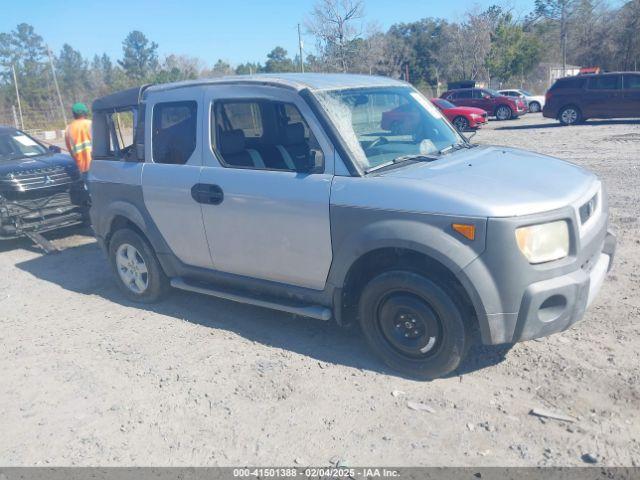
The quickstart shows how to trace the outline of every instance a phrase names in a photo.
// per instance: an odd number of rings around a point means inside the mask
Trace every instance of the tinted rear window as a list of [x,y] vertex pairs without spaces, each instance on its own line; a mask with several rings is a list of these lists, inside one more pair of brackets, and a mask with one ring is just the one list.
[[557,80],[555,84],[551,88],[551,90],[562,89],[579,89],[584,87],[586,79],[582,78],[574,77],[568,77],[570,78],[565,78]]
[[588,88],[592,90],[609,90],[616,89],[620,88],[620,76],[613,75],[604,76],[592,77],[589,79]]

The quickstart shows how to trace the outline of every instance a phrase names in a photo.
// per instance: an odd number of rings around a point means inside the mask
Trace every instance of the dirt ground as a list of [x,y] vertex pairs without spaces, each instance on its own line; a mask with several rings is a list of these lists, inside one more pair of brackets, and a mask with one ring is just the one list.
[[[597,121],[565,129],[537,114],[516,121],[493,122],[475,136],[474,141],[522,147],[566,159],[596,171],[609,189],[612,223],[619,241],[615,267],[583,321],[567,332],[512,347],[477,347],[456,375],[428,383],[402,379],[373,359],[357,332],[343,331],[330,324],[184,292],[175,292],[163,303],[145,308],[127,302],[117,290],[104,258],[88,232],[72,231],[54,236],[61,253],[45,256],[24,240],[0,245],[0,465],[327,465],[338,461],[350,465],[446,465],[477,466],[584,465],[583,454],[591,454],[599,465],[640,466],[640,122]],[[576,418],[574,422],[541,419],[529,414],[532,408],[548,408]],[[415,411],[406,402],[423,402],[434,411]]]

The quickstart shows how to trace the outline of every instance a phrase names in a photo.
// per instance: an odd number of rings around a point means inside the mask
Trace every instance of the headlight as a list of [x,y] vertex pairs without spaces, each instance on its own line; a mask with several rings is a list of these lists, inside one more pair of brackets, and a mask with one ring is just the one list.
[[520,250],[530,263],[534,264],[546,262],[566,257],[569,252],[569,232],[567,222],[563,220],[554,222],[517,228],[515,234],[517,243]]

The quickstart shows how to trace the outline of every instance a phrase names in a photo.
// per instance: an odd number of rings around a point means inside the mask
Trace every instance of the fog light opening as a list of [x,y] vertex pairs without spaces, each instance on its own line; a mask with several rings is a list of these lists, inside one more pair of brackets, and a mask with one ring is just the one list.
[[540,321],[547,323],[557,320],[564,312],[567,306],[567,300],[565,296],[561,295],[553,295],[545,300],[541,305],[539,309],[538,314]]

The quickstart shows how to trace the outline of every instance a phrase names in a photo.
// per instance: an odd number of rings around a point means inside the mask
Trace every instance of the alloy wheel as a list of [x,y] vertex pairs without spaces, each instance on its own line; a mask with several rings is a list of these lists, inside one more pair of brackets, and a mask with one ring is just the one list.
[[149,285],[149,275],[145,260],[137,249],[133,246],[124,242],[118,249],[116,255],[116,262],[117,270],[121,280],[128,289],[137,294],[143,294]]

